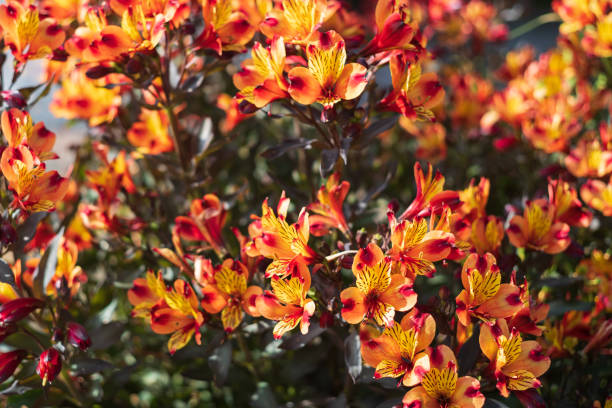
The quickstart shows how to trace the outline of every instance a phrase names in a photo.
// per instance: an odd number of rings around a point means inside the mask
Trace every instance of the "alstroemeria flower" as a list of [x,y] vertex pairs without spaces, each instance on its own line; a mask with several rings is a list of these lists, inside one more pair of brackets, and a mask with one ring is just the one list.
[[77,266],[78,254],[78,249],[75,243],[63,238],[58,249],[56,271],[45,291],[49,294],[53,293],[57,294],[58,290],[62,285],[66,285],[66,289],[70,289],[71,296],[75,296],[81,284],[87,281],[87,276],[80,266]]
[[520,335],[516,329],[510,330],[504,319],[498,319],[496,323],[489,325],[484,323],[481,327],[479,341],[482,351],[490,361],[497,383],[497,388],[504,397],[508,397],[511,391],[520,391],[540,387],[541,383],[537,378],[546,372],[550,366],[550,358],[541,354],[541,346],[535,341],[523,341]]
[[300,330],[302,334],[308,333],[311,318],[315,311],[315,302],[307,297],[307,293],[310,289],[311,279],[308,269],[302,262],[298,267],[301,270],[299,276],[284,279],[273,277],[271,281],[272,291],[264,291],[264,293],[257,297],[256,304],[257,311],[264,317],[268,319],[278,321],[273,330],[273,334],[276,339],[280,338],[287,332],[300,325]]
[[571,150],[568,156],[565,157],[564,163],[566,168],[576,177],[594,177],[592,178],[603,177],[612,173],[612,153],[608,133],[612,127],[603,121],[600,126],[600,132],[601,140],[595,139],[590,140],[586,137],[579,140],[576,147]]
[[555,219],[573,226],[578,226],[584,228],[589,226],[593,217],[592,213],[584,208],[577,196],[576,190],[568,183],[560,179],[558,180],[550,180],[548,185],[549,201],[555,207]]
[[537,199],[526,203],[523,215],[515,215],[510,221],[510,225],[507,230],[507,233],[511,243],[516,247],[523,248],[527,247],[536,250],[552,254],[563,252],[570,244],[571,240],[569,236],[569,226],[565,223],[558,220],[555,217],[556,207],[544,199]]
[[195,336],[197,344],[201,344],[200,326],[204,324],[204,317],[198,309],[199,303],[194,290],[186,281],[178,279],[174,283],[174,288],[167,288],[160,274],[148,271],[145,279],[139,278],[134,281],[133,286],[128,292],[128,300],[135,307],[131,315],[148,319],[152,329],[157,334],[172,334],[168,342],[168,348],[171,354],[187,345],[191,338]]
[[233,0],[201,0],[203,17],[205,23],[205,27],[202,33],[196,40],[196,44],[201,48],[214,50],[219,56],[224,51],[242,51],[244,47],[252,38],[256,30],[250,23],[247,16]]
[[440,214],[446,206],[451,209],[457,208],[461,203],[458,192],[450,190],[444,190],[445,177],[437,170],[434,178],[433,173],[433,168],[431,164],[428,164],[428,172],[426,177],[419,162],[416,162],[414,166],[414,174],[416,185],[416,197],[406,210],[400,215],[399,220],[409,219],[410,221],[416,217],[426,217],[435,214]]
[[458,377],[457,370],[457,361],[451,349],[445,345],[441,345],[429,351],[430,369],[422,376],[421,385],[412,389],[406,393],[402,400],[404,408],[443,408],[450,407],[473,408],[481,408],[485,402],[485,397],[479,390],[481,385],[477,379],[469,376]]
[[[518,285],[520,292],[519,296],[522,304],[520,309],[510,317],[506,318],[508,325],[517,329],[519,332],[536,336],[542,336],[542,327],[537,325],[537,323],[543,321],[547,317],[550,307],[549,305],[533,299],[530,294],[527,280],[526,279],[522,284]],[[516,278],[514,273],[511,278],[511,283],[516,285]]]
[[435,336],[436,325],[433,317],[429,314],[414,309],[402,318],[401,322],[385,329],[381,336],[374,337],[370,343],[362,345],[361,352],[366,363],[375,367],[375,378],[389,377],[394,378],[399,378],[399,382],[406,386],[412,386],[420,383],[424,374],[430,369],[430,358],[424,350],[430,345]]
[[464,263],[461,275],[461,280],[464,288],[456,299],[457,306],[456,311],[459,321],[465,326],[470,324],[472,316],[488,321],[511,316],[522,308],[523,304],[521,300],[519,288],[511,283],[501,284],[501,274],[495,258],[492,254],[488,253],[483,256],[476,254],[471,254]]
[[602,58],[607,58],[612,57],[612,13],[610,13],[608,8],[608,13],[598,18],[594,26],[590,25],[585,28],[583,37],[581,43],[585,50],[589,53]]
[[477,253],[482,255],[488,252],[496,252],[500,246],[504,237],[504,228],[502,220],[495,216],[492,215],[478,218],[472,222],[471,231],[469,241],[473,248]]
[[216,195],[212,194],[205,194],[202,199],[196,199],[191,201],[189,216],[178,216],[175,220],[175,228],[177,233],[181,238],[192,241],[204,241],[210,245],[217,254],[224,254],[226,250],[221,231],[225,223],[227,212],[224,205]]
[[81,26],[76,29],[74,33],[66,42],[65,47],[67,52],[72,56],[86,62],[93,62],[109,60],[113,60],[122,54],[131,50],[134,45],[133,40],[123,28],[115,25],[108,25],[105,13],[102,9],[91,8],[87,13],[85,17],[85,26]]
[[227,259],[223,263],[218,270],[214,272],[212,279],[209,284],[204,286],[202,290],[203,293],[202,306],[208,313],[217,313],[220,307],[222,307],[221,318],[225,331],[231,333],[238,327],[243,318],[243,311],[252,316],[256,317],[260,315],[256,307],[256,301],[258,296],[262,294],[262,289],[257,286],[248,286],[249,272],[245,265],[238,261]]
[[434,229],[433,225],[428,226],[426,219],[403,220],[398,222],[392,212],[388,212],[389,225],[391,233],[391,248],[388,252],[389,258],[398,265],[402,275],[413,281],[417,275],[433,276],[435,269],[434,263],[448,257],[455,241],[454,235],[448,232]]
[[56,135],[45,127],[43,122],[33,124],[29,113],[15,108],[3,111],[1,119],[3,136],[7,139],[9,147],[16,147],[23,144],[27,145],[40,160],[42,161],[59,158],[56,154],[51,151],[55,143]]
[[69,180],[60,176],[57,171],[46,171],[44,163],[40,163],[27,146],[21,145],[15,148],[9,147],[3,150],[0,160],[0,167],[9,184],[9,188],[13,191],[15,196],[13,205],[29,211],[50,211],[54,209],[57,202],[63,198],[69,188]]
[[588,206],[601,212],[606,216],[612,216],[612,178],[608,184],[600,180],[590,179],[584,184],[583,184],[580,190],[580,194],[582,199]]
[[394,49],[410,49],[412,50],[420,48],[420,44],[413,41],[415,35],[418,31],[418,21],[411,19],[412,15],[410,8],[412,6],[405,1],[385,0],[378,0],[375,12],[376,29],[376,34],[361,52],[361,55],[370,55]]
[[168,131],[169,121],[166,113],[162,110],[153,110],[143,109],[139,116],[139,121],[133,123],[127,134],[128,141],[142,153],[155,155],[160,153],[172,151],[174,149],[174,145]]
[[121,104],[121,90],[118,86],[111,89],[104,88],[105,83],[104,80],[92,80],[86,77],[84,71],[76,69],[63,79],[61,84],[61,88],[53,94],[53,99],[50,105],[50,110],[56,117],[67,119],[81,119],[88,120],[90,126],[94,127],[108,121],[112,121],[118,113],[118,109]]
[[351,184],[347,181],[340,182],[340,173],[335,171],[328,179],[325,185],[321,186],[317,193],[317,201],[309,205],[307,209],[317,215],[310,215],[310,230],[313,235],[318,236],[323,236],[327,234],[331,228],[338,228],[344,235],[349,235],[349,228],[346,220],[344,216],[343,204]]
[[53,51],[61,46],[65,38],[65,34],[62,29],[53,19],[49,18],[40,19],[38,10],[35,5],[26,5],[17,1],[10,1],[6,4],[0,5],[0,25],[2,29],[0,32],[4,39],[4,43],[10,48],[13,55],[19,63],[24,63],[30,59],[38,59],[51,55]]
[[352,268],[356,281],[356,287],[350,287],[342,291],[340,296],[343,306],[341,311],[343,319],[352,324],[359,324],[365,319],[373,319],[379,325],[393,326],[395,311],[406,311],[413,307],[417,300],[417,295],[412,288],[412,284],[409,279],[400,274],[391,274],[391,265],[385,258],[381,249],[375,243],[370,243],[367,247],[359,250],[354,259]]
[[411,63],[406,55],[399,53],[392,56],[389,63],[393,88],[389,94],[380,102],[380,106],[385,109],[391,110],[401,114],[408,119],[413,120],[434,120],[435,116],[431,109],[440,104],[444,100],[445,93],[435,73],[421,73],[421,66],[417,63]]
[[289,225],[286,220],[286,215],[289,204],[289,199],[285,197],[283,193],[277,207],[277,216],[269,206],[266,199],[262,205],[262,218],[255,221],[256,227],[249,227],[249,231],[254,233],[252,241],[248,243],[247,252],[250,256],[262,255],[273,260],[266,270],[266,277],[277,276],[285,277],[292,272],[292,266],[298,258],[307,264],[315,263],[319,256],[308,246],[309,232],[309,219],[305,207],[301,211],[297,223]]
[[275,36],[272,40],[269,47],[266,48],[258,42],[254,44],[251,54],[252,58],[244,61],[241,65],[241,70],[233,75],[233,83],[239,89],[239,93],[235,97],[239,100],[245,100],[259,108],[264,106],[277,99],[288,97],[287,89],[289,85],[283,74],[284,73],[286,52],[283,38],[279,36]]
[[338,5],[327,0],[283,0],[279,2],[279,6],[269,11],[260,26],[261,32],[270,39],[276,36],[282,36],[287,43],[305,45],[309,43],[317,34],[317,30],[325,20],[334,12]]
[[367,83],[366,74],[367,70],[363,65],[356,63],[346,63],[346,51],[344,41],[340,35],[334,31],[330,31],[320,34],[316,40],[307,45],[306,51],[308,62],[308,67],[294,67],[289,71],[288,76],[290,84],[288,92],[294,100],[304,105],[308,105],[318,101],[325,109],[329,109],[340,100],[349,100],[357,98],[364,90]]

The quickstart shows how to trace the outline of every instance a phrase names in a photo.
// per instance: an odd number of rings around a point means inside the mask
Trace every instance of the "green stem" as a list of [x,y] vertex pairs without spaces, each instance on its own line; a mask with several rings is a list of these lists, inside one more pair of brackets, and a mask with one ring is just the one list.
[[535,29],[541,25],[548,23],[557,22],[561,21],[560,17],[554,12],[543,14],[517,27],[510,31],[508,38],[511,40],[515,39]]

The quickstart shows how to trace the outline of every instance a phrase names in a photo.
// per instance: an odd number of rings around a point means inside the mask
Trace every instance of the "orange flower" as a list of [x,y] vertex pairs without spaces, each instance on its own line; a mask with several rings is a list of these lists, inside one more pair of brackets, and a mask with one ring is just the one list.
[[255,33],[255,28],[250,23],[247,15],[231,0],[201,0],[203,16],[205,24],[205,29],[196,41],[200,48],[211,49],[221,55],[223,51],[242,51],[245,44],[249,42]]
[[271,42],[270,47],[264,48],[259,42],[255,43],[252,49],[252,58],[244,61],[241,66],[241,70],[233,75],[233,83],[240,90],[236,97],[239,100],[245,100],[259,108],[263,107],[274,100],[287,97],[287,93],[288,83],[283,74],[285,66],[285,55],[286,57],[285,45],[282,37],[276,36]]
[[474,250],[479,254],[484,254],[488,252],[496,252],[500,246],[504,237],[504,228],[502,220],[495,216],[491,216],[481,217],[473,221],[469,241],[472,245]]
[[435,116],[431,109],[440,104],[444,100],[445,92],[438,80],[437,74],[433,73],[422,74],[420,64],[416,63],[411,63],[408,56],[404,54],[399,53],[392,56],[389,63],[391,74],[393,89],[380,103],[383,108],[400,113],[405,117],[411,120],[433,120]]
[[221,231],[225,222],[227,214],[223,204],[215,194],[207,194],[201,199],[196,199],[191,202],[189,216],[180,216],[175,219],[176,231],[181,238],[193,241],[206,241],[220,256],[225,253],[225,245],[223,240]]
[[612,180],[607,184],[600,180],[589,179],[585,184],[583,184],[580,190],[580,194],[582,199],[588,206],[601,212],[606,216],[612,216]]
[[264,317],[268,319],[278,321],[273,330],[274,339],[279,339],[287,332],[295,328],[299,323],[301,333],[304,334],[308,333],[311,318],[315,311],[315,302],[307,297],[307,293],[310,289],[311,279],[308,269],[304,263],[297,263],[296,267],[299,269],[298,276],[293,276],[286,279],[282,279],[274,277],[271,282],[272,291],[266,291],[256,298],[256,307],[258,312]]
[[335,2],[329,2],[326,0],[283,0],[277,3],[281,7],[276,7],[268,12],[265,19],[260,25],[260,29],[263,34],[269,38],[277,36],[282,36],[287,43],[306,45],[317,35],[317,29],[328,17],[332,15],[336,7]]
[[71,296],[75,296],[81,284],[87,282],[87,276],[80,266],[76,265],[78,257],[78,246],[73,242],[63,238],[58,249],[57,260],[57,264],[55,274],[49,283],[46,289],[47,294],[58,294],[59,290],[65,288],[69,289]]
[[256,317],[260,315],[256,307],[256,298],[262,294],[261,288],[257,286],[247,286],[249,274],[246,266],[239,261],[235,261],[230,259],[226,259],[217,271],[214,272],[212,279],[203,289],[202,307],[209,313],[217,313],[222,306],[221,319],[226,332],[231,333],[239,326],[243,318],[243,311],[252,316]]
[[504,397],[508,397],[511,391],[522,391],[532,388],[539,388],[541,384],[537,377],[545,373],[550,366],[550,358],[542,355],[540,345],[535,341],[523,341],[520,334],[514,329],[510,331],[505,319],[499,319],[493,325],[482,324],[479,340],[481,350],[490,361],[497,383],[497,388]]
[[428,164],[428,173],[426,178],[420,165],[417,161],[414,166],[414,174],[416,185],[416,197],[406,210],[402,214],[399,218],[400,221],[406,219],[411,220],[417,217],[424,217],[435,214],[441,213],[445,207],[455,208],[461,204],[458,192],[450,190],[443,190],[445,178],[440,172],[436,171],[435,178],[433,175],[433,168],[431,164]]
[[457,369],[457,361],[453,352],[447,345],[441,345],[430,350],[430,369],[422,376],[421,385],[412,389],[406,393],[403,399],[404,408],[441,408],[446,407],[481,408],[485,402],[485,398],[479,390],[481,385],[478,380],[472,377],[466,376],[458,378]]
[[309,205],[307,209],[317,214],[309,217],[311,233],[316,236],[323,236],[327,234],[331,228],[338,228],[343,234],[348,235],[350,232],[347,222],[344,216],[343,205],[350,186],[350,182],[344,181],[340,182],[340,173],[335,171],[328,179],[325,185],[321,186],[317,194],[317,201]]
[[307,105],[317,102],[324,106],[324,109],[331,109],[335,103],[341,100],[349,100],[354,99],[361,95],[367,83],[366,75],[367,71],[363,65],[356,63],[346,63],[346,53],[344,41],[340,35],[334,31],[329,31],[319,34],[315,41],[308,44],[306,51],[308,62],[308,67],[293,67],[288,74],[290,85],[288,91],[292,98],[302,104]]
[[584,36],[581,43],[585,50],[589,53],[602,58],[607,58],[612,57],[612,13],[608,12],[606,15],[598,18],[598,19],[594,26],[587,26],[584,32]]
[[357,324],[366,319],[373,319],[380,325],[393,326],[395,311],[406,311],[413,307],[417,300],[417,294],[413,291],[411,282],[400,274],[391,274],[391,266],[384,257],[382,250],[375,243],[370,243],[367,247],[359,250],[354,259],[352,268],[356,281],[356,287],[350,287],[341,291],[341,299],[343,306],[341,311],[343,319],[352,324]]
[[424,374],[430,369],[430,357],[424,350],[430,345],[435,336],[436,326],[435,321],[430,314],[422,313],[416,309],[414,309],[404,316],[400,322],[384,329],[382,335],[374,338],[370,341],[362,343],[361,352],[366,363],[376,368],[374,376],[378,378],[386,377],[399,378],[399,383],[409,387],[420,383]]
[[8,181],[9,187],[14,193],[15,197],[13,205],[33,212],[54,210],[57,202],[63,198],[69,188],[69,180],[60,176],[57,171],[45,171],[45,165],[36,158],[25,144],[17,147],[9,147],[3,150],[0,160],[0,168]]
[[138,317],[143,317],[149,321],[154,332],[160,334],[173,334],[168,342],[168,348],[171,354],[187,345],[194,335],[197,343],[201,344],[200,326],[204,323],[204,317],[198,309],[198,302],[195,292],[188,283],[180,279],[175,281],[173,289],[166,287],[159,272],[156,277],[155,272],[147,271],[146,279],[140,278],[135,280],[132,288],[128,292],[128,300],[134,307],[132,315]]
[[25,5],[17,1],[10,1],[6,4],[0,5],[0,25],[2,29],[0,33],[3,35],[5,44],[10,48],[13,55],[19,63],[24,63],[30,59],[38,59],[50,55],[53,51],[61,46],[65,38],[65,34],[62,29],[53,19],[49,18],[40,19],[38,9],[33,5]]
[[304,263],[308,264],[314,263],[319,257],[308,245],[309,233],[309,219],[305,207],[301,210],[297,224],[289,225],[286,220],[286,215],[289,204],[289,199],[285,197],[283,192],[277,208],[278,217],[269,206],[266,199],[262,205],[262,218],[255,222],[256,227],[248,227],[251,233],[252,240],[248,245],[247,253],[251,256],[262,255],[273,260],[266,270],[266,277],[277,276],[285,277],[294,270],[293,263]]
[[133,123],[127,134],[127,138],[132,145],[138,147],[138,150],[145,154],[158,154],[174,150],[173,142],[168,132],[168,127],[169,123],[167,115],[163,110],[154,110],[142,109],[139,117],[140,121]]
[[612,152],[608,132],[612,127],[605,123],[601,123],[600,128],[600,140],[595,139],[583,138],[579,140],[577,145],[564,160],[565,167],[576,177],[594,177],[592,178],[603,177],[612,173]]
[[120,27],[115,25],[108,25],[103,9],[91,8],[87,13],[85,17],[86,26],[81,26],[76,29],[73,35],[66,42],[65,47],[67,52],[72,56],[86,62],[92,62],[108,60],[113,60],[120,55],[129,51],[134,44],[129,34]]
[[455,241],[454,235],[448,232],[438,230],[432,225],[428,227],[426,219],[404,220],[398,222],[393,213],[389,211],[388,215],[391,234],[391,242],[392,246],[388,253],[390,259],[399,266],[402,275],[413,281],[417,275],[433,276],[435,269],[434,263],[448,257]]
[[103,88],[104,82],[91,80],[86,77],[83,70],[75,70],[62,81],[62,87],[53,95],[53,99],[50,106],[51,113],[60,118],[71,119],[87,119],[90,126],[96,126],[115,118],[121,103],[120,88],[116,87],[109,89]]
[[523,216],[516,215],[510,220],[510,224],[507,231],[510,241],[515,247],[522,248],[529,248],[551,254],[555,254],[565,251],[570,244],[571,240],[569,236],[569,226],[565,223],[558,220],[555,217],[556,208],[544,199],[537,199],[526,203]]
[[56,154],[51,151],[55,143],[56,136],[44,126],[44,123],[40,122],[34,125],[29,113],[15,108],[12,108],[3,112],[1,118],[2,128],[2,132],[8,142],[8,147],[16,147],[23,144],[27,145],[38,158],[42,161],[59,158]]
[[362,55],[370,55],[394,49],[404,49],[417,50],[421,48],[420,44],[413,40],[418,30],[418,21],[412,19],[411,6],[409,1],[380,0],[377,3],[375,12],[376,34],[361,52]]
[[485,255],[471,254],[464,263],[461,275],[462,284],[464,288],[456,299],[457,306],[456,310],[457,316],[462,325],[467,326],[473,316],[485,321],[490,321],[499,318],[505,318],[511,316],[520,310],[523,305],[518,287],[511,283],[501,284],[501,273],[492,254],[488,253]]
[[589,226],[593,217],[592,213],[582,207],[582,204],[578,198],[576,190],[563,180],[550,180],[548,185],[549,199],[555,209],[555,219],[573,226],[577,226],[585,228]]

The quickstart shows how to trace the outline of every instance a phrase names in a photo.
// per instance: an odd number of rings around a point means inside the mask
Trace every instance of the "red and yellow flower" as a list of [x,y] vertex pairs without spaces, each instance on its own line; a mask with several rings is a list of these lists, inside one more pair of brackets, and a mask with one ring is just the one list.
[[354,259],[352,269],[354,275],[356,279],[356,286],[344,289],[340,295],[343,306],[341,311],[343,319],[352,324],[359,324],[365,319],[373,319],[378,325],[393,326],[395,311],[405,311],[410,309],[416,304],[417,295],[412,288],[412,282],[401,274],[391,274],[391,263],[385,258],[381,249],[375,243],[370,243],[367,247],[359,250]]
[[479,390],[481,385],[477,379],[469,376],[458,377],[457,368],[457,361],[451,349],[444,344],[429,350],[430,369],[423,376],[420,385],[407,392],[403,398],[403,408],[443,408],[447,407],[480,408],[485,404],[485,397]]
[[148,320],[154,332],[160,334],[172,334],[168,342],[168,348],[171,354],[187,345],[194,335],[197,343],[201,345],[201,337],[200,328],[204,323],[204,316],[198,309],[199,303],[194,290],[186,281],[180,279],[175,281],[173,288],[167,288],[160,273],[156,274],[149,270],[145,278],[139,278],[134,281],[133,286],[128,292],[128,299],[134,307],[132,315],[136,317],[142,317]]
[[311,318],[315,311],[315,304],[313,300],[308,298],[307,294],[310,288],[311,282],[310,272],[304,263],[298,263],[297,266],[300,270],[297,276],[292,276],[284,279],[273,277],[271,281],[272,291],[267,290],[256,299],[256,307],[258,312],[264,317],[271,320],[278,321],[273,330],[273,334],[276,339],[280,338],[287,332],[300,325],[300,330],[302,334],[308,333]]
[[523,341],[519,332],[515,329],[510,330],[504,319],[498,319],[494,324],[482,324],[479,339],[480,346],[484,354],[490,361],[490,365],[497,382],[497,388],[504,397],[508,397],[511,391],[522,391],[533,388],[538,388],[542,385],[538,378],[550,368],[550,358],[542,354],[541,346],[535,341]]
[[292,98],[301,104],[308,105],[316,102],[321,104],[326,109],[331,109],[337,101],[355,99],[363,92],[367,83],[366,69],[363,65],[356,63],[346,63],[347,58],[344,40],[335,30],[319,34],[315,41],[308,44],[306,51],[308,62],[308,67],[294,67],[289,71],[288,76],[290,85],[288,91]]
[[496,319],[509,317],[516,313],[524,306],[520,296],[520,289],[512,283],[501,284],[501,274],[495,258],[492,254],[488,253],[483,256],[476,254],[471,254],[464,263],[461,275],[461,280],[464,288],[456,299],[457,306],[456,311],[459,321],[465,326],[469,325],[473,316],[485,321],[491,321]]
[[247,255],[252,256],[260,255],[273,260],[266,270],[266,277],[277,276],[284,277],[296,270],[295,265],[301,263],[312,264],[319,258],[313,249],[308,246],[309,233],[309,218],[305,208],[301,210],[297,223],[291,225],[285,220],[289,203],[289,199],[285,197],[283,193],[277,207],[277,214],[269,207],[266,199],[262,205],[262,217],[250,225],[249,230],[252,239],[247,245]]
[[454,235],[446,231],[435,229],[435,225],[429,225],[425,219],[404,220],[398,221],[392,212],[388,213],[392,247],[388,252],[389,258],[398,266],[402,275],[413,281],[417,275],[433,276],[435,269],[434,263],[448,257],[455,241]]
[[43,58],[52,54],[54,50],[60,47],[64,41],[65,34],[61,27],[51,18],[40,18],[38,10],[34,4],[29,5],[25,2],[14,1],[10,1],[5,4],[0,5],[0,25],[2,29],[0,33],[3,36],[4,42],[11,50],[12,54],[19,63],[25,63],[27,60]]
[[[375,378],[389,377],[394,378],[399,378],[399,383],[409,387],[420,383],[424,374],[430,369],[430,357],[425,350],[431,343],[435,336],[436,326],[435,321],[431,315],[414,309],[402,318],[401,322],[385,328],[381,336],[374,336],[368,341],[363,342],[361,350],[365,363],[376,368],[375,373]],[[366,338],[371,336],[362,331],[362,337]]]
[[340,173],[335,171],[328,179],[325,185],[321,186],[317,193],[317,201],[309,205],[307,209],[315,213],[309,217],[310,229],[311,233],[316,236],[323,236],[327,234],[331,228],[338,228],[343,234],[348,235],[350,232],[347,222],[344,216],[343,205],[351,184],[347,181],[340,182]]
[[432,109],[440,104],[444,100],[445,93],[435,73],[421,73],[421,65],[410,61],[409,56],[399,53],[392,55],[389,63],[393,88],[392,90],[380,103],[382,107],[399,113],[408,119],[413,120],[425,120],[430,121],[434,120],[435,116]]
[[204,241],[209,244],[216,253],[220,255],[225,253],[225,244],[222,235],[222,231],[227,215],[224,205],[216,195],[212,194],[205,194],[202,199],[196,199],[191,201],[189,216],[180,216],[175,218],[175,229],[179,237],[191,241]]
[[277,2],[278,6],[270,10],[261,24],[260,29],[263,34],[269,38],[277,36],[282,36],[287,43],[302,45],[306,45],[315,38],[317,34],[317,30],[326,19],[332,15],[337,6],[334,2],[326,0],[284,0]]
[[203,297],[201,303],[203,308],[208,312],[213,314],[221,311],[221,319],[225,331],[231,333],[239,326],[242,321],[244,316],[243,311],[254,317],[261,316],[256,306],[256,300],[262,293],[262,289],[257,286],[248,286],[249,273],[247,267],[239,261],[227,259],[223,263],[213,274],[211,279],[209,279],[202,289]]
[[550,203],[545,199],[537,199],[526,203],[523,215],[515,215],[510,221],[507,233],[511,243],[518,248],[528,248],[552,254],[563,252],[570,244],[571,240],[569,236],[569,226],[565,223],[556,219],[555,214],[556,210],[555,206]]

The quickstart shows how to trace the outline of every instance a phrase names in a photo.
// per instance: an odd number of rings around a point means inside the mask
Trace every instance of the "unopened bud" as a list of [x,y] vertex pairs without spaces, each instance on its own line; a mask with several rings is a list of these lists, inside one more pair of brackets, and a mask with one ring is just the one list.
[[38,364],[36,368],[36,371],[41,378],[43,386],[53,381],[57,376],[61,370],[62,365],[60,353],[54,348],[50,348],[41,353]]
[[67,326],[68,333],[67,334],[67,338],[68,342],[74,346],[79,348],[84,351],[91,346],[91,340],[86,330],[83,326],[79,324],[74,322],[70,322]]
[[13,374],[15,370],[18,366],[27,353],[25,350],[16,350],[5,353],[0,353],[0,383],[4,382],[7,379]]
[[35,298],[19,298],[10,301],[0,306],[0,326],[4,326],[21,320],[34,310],[42,306],[44,302]]

